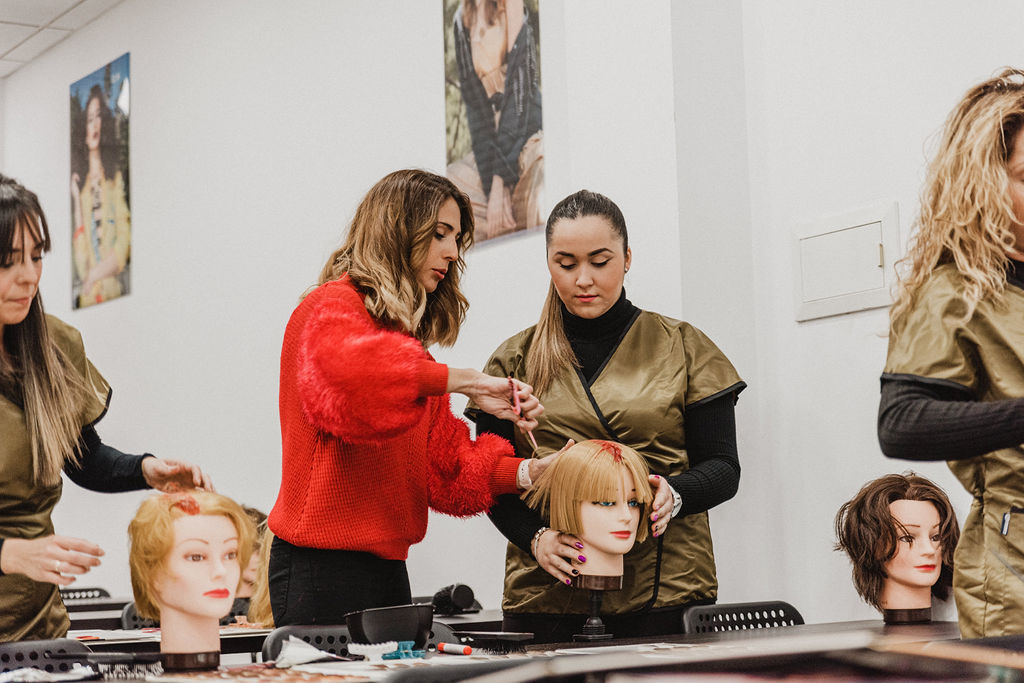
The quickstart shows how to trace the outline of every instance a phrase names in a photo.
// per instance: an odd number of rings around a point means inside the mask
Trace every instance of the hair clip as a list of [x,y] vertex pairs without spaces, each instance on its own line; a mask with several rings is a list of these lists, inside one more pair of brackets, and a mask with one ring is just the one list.
[[201,511],[198,503],[195,498],[188,494],[172,494],[180,497],[172,503],[171,507],[179,509],[186,514],[191,515],[199,515]]

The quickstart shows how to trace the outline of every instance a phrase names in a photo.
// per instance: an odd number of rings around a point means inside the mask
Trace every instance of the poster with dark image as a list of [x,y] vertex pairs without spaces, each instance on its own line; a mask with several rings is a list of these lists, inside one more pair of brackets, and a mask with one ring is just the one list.
[[475,219],[475,242],[479,242],[542,226],[544,222],[542,207],[544,165],[539,40],[538,0],[443,0],[447,147],[447,176],[471,198]]
[[72,224],[72,296],[74,308],[86,307],[121,297],[130,292],[131,226],[129,167],[129,115],[130,111],[129,54],[125,54],[72,84],[70,90],[70,193]]

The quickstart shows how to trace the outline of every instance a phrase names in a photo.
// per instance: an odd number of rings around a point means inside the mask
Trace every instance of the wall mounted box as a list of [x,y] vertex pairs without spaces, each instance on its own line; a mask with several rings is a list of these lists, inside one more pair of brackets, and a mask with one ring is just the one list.
[[899,229],[898,204],[893,202],[820,219],[806,224],[799,229],[795,238],[795,279],[796,321],[802,321],[887,306],[891,303],[891,288],[895,280],[894,262],[899,252]]

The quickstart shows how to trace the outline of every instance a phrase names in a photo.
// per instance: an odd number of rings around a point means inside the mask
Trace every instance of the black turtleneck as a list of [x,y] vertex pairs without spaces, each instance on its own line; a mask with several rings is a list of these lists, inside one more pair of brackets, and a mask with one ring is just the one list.
[[[878,421],[878,437],[882,451],[887,457],[919,461],[934,461],[966,459],[1024,443],[1024,397],[983,402],[967,387],[948,382],[942,383],[902,375],[897,378],[882,376]],[[1011,260],[1007,273],[1008,285],[1024,290],[1024,263]]]
[[[703,512],[733,497],[737,491],[740,472],[736,442],[734,410],[735,396],[730,393],[689,409],[685,412],[685,437],[690,468],[681,474],[666,479],[682,498],[681,515]],[[594,319],[579,318],[562,308],[565,333],[580,364],[580,373],[588,384],[592,384],[640,311],[626,297],[624,289],[618,300],[608,311]],[[510,541],[529,554],[532,536],[544,523],[543,518],[514,495],[499,496],[489,514],[493,523]],[[477,433],[494,433],[512,442],[515,428],[512,423],[481,412],[476,419]]]
[[573,351],[580,365],[580,371],[588,384],[592,384],[599,371],[610,357],[639,310],[627,299],[624,288],[617,302],[607,311],[599,317],[591,319],[582,318],[572,314],[560,301],[564,329]]

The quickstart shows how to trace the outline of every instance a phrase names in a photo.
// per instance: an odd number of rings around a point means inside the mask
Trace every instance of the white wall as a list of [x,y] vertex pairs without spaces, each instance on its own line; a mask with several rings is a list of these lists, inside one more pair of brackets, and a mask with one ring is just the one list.
[[[1024,7],[1014,1],[978,3],[867,0],[859,3],[821,3],[810,0],[776,3],[745,0],[743,9],[749,139],[749,168],[758,368],[758,421],[761,431],[756,456],[771,458],[776,475],[757,485],[770,488],[771,504],[748,521],[763,528],[765,541],[751,548],[750,557],[759,565],[778,563],[784,567],[784,581],[773,589],[799,606],[810,621],[874,617],[873,611],[856,600],[845,558],[828,550],[834,538],[830,524],[838,507],[872,476],[908,469],[913,463],[886,460],[879,452],[875,428],[880,373],[885,362],[887,318],[885,309],[799,324],[793,321],[791,232],[800,222],[886,201],[898,201],[904,246],[914,217],[930,141],[966,88],[1004,65],[1024,63],[1019,28],[1024,20]],[[942,463],[914,467],[950,492],[962,521],[970,500]]]
[[[223,493],[268,510],[276,496],[280,470],[277,407],[277,359],[285,323],[301,292],[312,283],[366,189],[389,170],[416,165],[444,172],[442,22],[439,2],[302,0],[298,2],[128,0],[7,78],[3,168],[38,192],[53,226],[68,225],[68,84],[124,52],[131,52],[132,122],[133,291],[129,297],[80,312],[69,310],[69,244],[61,238],[46,262],[42,291],[49,310],[82,329],[90,355],[115,388],[111,411],[99,427],[104,440],[124,450],[193,459],[203,464]],[[671,36],[649,28],[669,24],[669,2],[660,0],[624,10],[617,3],[545,0],[541,17],[548,203],[584,185],[618,200],[633,227],[634,268],[627,283],[633,301],[677,315],[680,299],[671,70]],[[466,289],[473,308],[457,347],[436,351],[441,361],[479,368],[501,340],[535,321],[546,289],[542,236],[537,233],[479,247],[470,257]],[[435,516],[426,541],[415,548],[409,561],[414,593],[427,594],[453,580],[471,584],[486,607],[499,605],[504,542],[487,520],[457,521]],[[82,491],[69,484],[54,519],[61,533],[94,539],[107,549],[107,561],[86,582],[129,593],[124,530],[142,494],[111,496]]]

